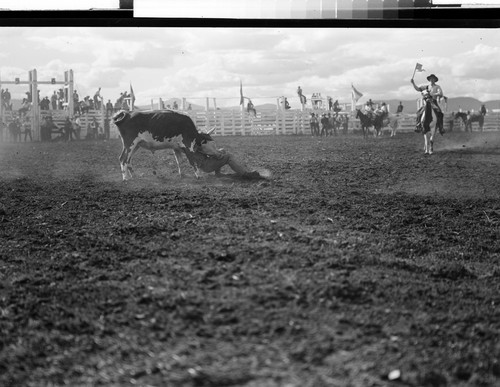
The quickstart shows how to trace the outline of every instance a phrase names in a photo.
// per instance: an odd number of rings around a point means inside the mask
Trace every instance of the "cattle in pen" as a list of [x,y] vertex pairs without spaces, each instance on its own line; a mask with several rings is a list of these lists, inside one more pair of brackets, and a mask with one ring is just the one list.
[[[176,160],[179,173],[182,177],[182,173],[179,161],[186,149],[193,150],[195,146],[209,147],[215,144],[209,133],[199,133],[192,119],[188,116],[174,111],[138,111],[132,112],[120,111],[113,116],[113,120],[119,131],[123,145],[123,149],[119,159],[120,163],[123,180],[131,179],[133,170],[131,163],[133,155],[141,148],[149,150],[153,153],[157,150],[170,149],[174,152],[174,156]],[[198,167],[190,161],[197,179],[199,176],[198,172]]]

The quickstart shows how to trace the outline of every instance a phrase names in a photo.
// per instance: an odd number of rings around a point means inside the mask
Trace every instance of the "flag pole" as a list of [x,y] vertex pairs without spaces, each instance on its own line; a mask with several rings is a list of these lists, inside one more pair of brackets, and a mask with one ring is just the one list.
[[415,72],[416,74],[417,65],[416,65],[411,79],[413,80],[414,78]]

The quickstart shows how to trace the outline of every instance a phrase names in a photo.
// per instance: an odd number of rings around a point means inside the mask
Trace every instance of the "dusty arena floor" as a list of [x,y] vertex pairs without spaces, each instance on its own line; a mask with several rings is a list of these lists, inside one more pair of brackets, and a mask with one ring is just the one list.
[[135,180],[122,183],[118,160],[122,142],[0,143],[0,386],[243,386],[247,387],[398,386],[499,386],[500,378],[500,133],[451,133],[437,139],[433,156],[424,156],[422,136],[412,133],[375,139],[352,135],[319,139],[308,136],[270,137],[218,137],[218,145],[244,159],[249,166],[272,172],[271,180],[251,182],[205,175],[197,182],[186,161],[182,164],[187,177],[179,178],[171,153],[139,151],[135,158]]

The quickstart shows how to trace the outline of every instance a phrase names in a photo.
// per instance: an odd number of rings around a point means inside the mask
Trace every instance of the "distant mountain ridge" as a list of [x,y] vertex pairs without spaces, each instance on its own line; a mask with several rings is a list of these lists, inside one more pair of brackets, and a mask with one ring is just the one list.
[[[469,97],[458,97],[454,98],[448,98],[447,107],[447,112],[458,112],[461,108],[463,112],[470,110],[479,111],[483,103],[489,112],[493,109],[500,109],[500,100],[487,101],[483,102],[477,99]],[[413,100],[405,100],[401,101],[403,104],[404,108],[403,112],[411,114],[412,113],[416,113],[417,109],[417,99]],[[394,113],[399,105],[400,100],[387,100],[383,101],[390,105],[390,111]]]

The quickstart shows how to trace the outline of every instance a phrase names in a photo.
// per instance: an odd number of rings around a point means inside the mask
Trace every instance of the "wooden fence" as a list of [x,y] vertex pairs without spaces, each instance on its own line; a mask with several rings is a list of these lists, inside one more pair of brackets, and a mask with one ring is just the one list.
[[[179,111],[190,116],[200,131],[207,130],[215,126],[215,135],[222,136],[232,135],[236,136],[257,135],[311,135],[309,121],[311,112],[313,111],[317,114],[328,113],[326,110],[310,110],[304,111],[292,109],[287,111],[275,109],[258,111],[256,116],[237,110]],[[415,128],[415,114],[404,114],[399,116],[399,132],[412,132]],[[445,131],[465,131],[461,119],[453,120],[450,112],[446,113],[444,119]],[[486,115],[484,125],[484,131],[493,131],[500,130],[500,113]],[[348,132],[361,130],[359,120],[353,118],[349,111],[348,116]],[[119,138],[119,133],[115,125],[111,124],[111,138]],[[473,123],[473,131],[478,131],[479,127],[477,123]]]
[[[314,110],[308,109],[303,111],[298,109],[285,110],[277,109],[259,110],[255,116],[239,110],[224,110],[183,111],[179,112],[190,116],[199,130],[207,130],[215,126],[215,135],[224,136],[231,135],[235,136],[258,135],[311,135],[309,120],[311,112],[320,115],[329,111],[320,109]],[[81,128],[80,138],[85,139],[90,129],[91,122],[96,118],[102,131],[107,126],[105,121],[109,120],[110,138],[119,138],[119,133],[117,128],[103,110],[92,110],[80,116]],[[485,116],[483,131],[500,131],[500,113],[490,113]],[[55,123],[62,129],[69,112],[65,110],[40,111],[41,118],[50,115]],[[412,132],[415,128],[415,114],[404,114],[399,116],[399,132]],[[452,119],[451,113],[445,113],[444,123],[446,131],[464,131],[465,129],[462,121]],[[349,113],[341,113],[348,116],[348,132],[361,130],[359,121]],[[13,119],[12,112],[4,112],[4,119],[7,124]],[[33,134],[34,140],[40,140],[40,131],[36,129]],[[479,131],[479,126],[476,121],[472,126],[473,131]]]
[[[105,111],[101,110],[89,110],[89,112],[79,116],[81,124],[80,138],[85,139],[90,130],[90,125],[95,117],[102,131],[104,130],[105,124],[105,120],[110,118],[105,115]],[[42,123],[44,118],[50,116],[55,124],[62,130],[66,119],[69,115],[67,110],[40,110],[40,117],[39,122]],[[17,117],[19,117],[19,113],[11,111],[4,111],[2,119],[7,125]],[[39,141],[41,138],[40,128],[38,126],[32,134],[35,141]],[[31,111],[30,110],[26,116],[20,118],[23,123],[27,116],[29,123],[33,118]],[[119,134],[115,126],[115,133],[110,136],[118,138]],[[58,135],[52,135],[53,140]]]
[[[80,138],[85,139],[91,130],[91,124],[94,118],[96,118],[100,128],[99,132],[103,132],[105,124],[104,121],[107,118],[102,110],[89,110],[88,113],[81,114],[79,117],[81,126]],[[51,116],[53,121],[61,130],[64,126],[65,121],[68,116],[67,111],[63,110],[54,110],[50,111],[41,111],[41,117]]]

